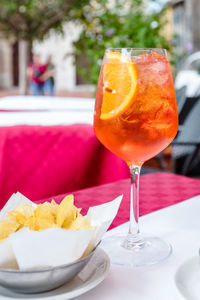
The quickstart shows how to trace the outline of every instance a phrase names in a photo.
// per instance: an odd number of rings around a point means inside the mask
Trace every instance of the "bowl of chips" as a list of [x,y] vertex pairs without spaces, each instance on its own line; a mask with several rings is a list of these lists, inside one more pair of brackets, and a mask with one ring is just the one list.
[[0,212],[0,285],[18,292],[29,293],[34,293],[46,291],[56,288],[69,281],[77,275],[86,265],[94,254],[101,240],[103,235],[107,230],[117,213],[122,197],[121,196],[110,202],[104,204],[89,208],[86,216],[81,215],[81,209],[74,206],[74,199],[73,195],[68,195],[58,205],[54,200],[37,205],[19,193],[12,195],[6,204]]

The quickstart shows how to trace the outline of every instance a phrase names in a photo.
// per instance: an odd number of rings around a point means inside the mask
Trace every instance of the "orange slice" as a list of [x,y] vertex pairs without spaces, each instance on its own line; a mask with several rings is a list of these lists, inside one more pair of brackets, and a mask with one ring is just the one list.
[[106,61],[103,68],[103,97],[102,102],[101,113],[100,118],[105,120],[106,119],[110,119],[122,113],[127,107],[131,102],[136,91],[138,78],[138,73],[135,65],[129,58],[125,56],[120,53],[114,52],[110,52],[106,54]]

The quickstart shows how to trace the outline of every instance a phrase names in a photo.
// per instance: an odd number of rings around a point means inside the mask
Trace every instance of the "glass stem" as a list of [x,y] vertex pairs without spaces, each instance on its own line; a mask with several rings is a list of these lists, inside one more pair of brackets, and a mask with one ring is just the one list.
[[135,236],[139,234],[139,191],[139,187],[140,167],[132,165],[131,167],[130,165],[131,184],[130,199],[130,215],[129,230],[129,234]]
[[136,165],[131,165],[130,167],[131,181],[130,202],[130,214],[129,231],[125,241],[124,242],[122,246],[128,249],[134,248],[137,247],[141,247],[144,243],[144,241],[140,235],[139,226],[139,185],[140,171],[141,167]]

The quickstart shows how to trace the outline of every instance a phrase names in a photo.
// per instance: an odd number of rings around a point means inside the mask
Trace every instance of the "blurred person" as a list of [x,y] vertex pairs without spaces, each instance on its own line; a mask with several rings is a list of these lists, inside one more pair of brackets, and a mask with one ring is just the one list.
[[45,82],[44,86],[45,94],[50,96],[54,96],[54,92],[55,82],[54,78],[55,72],[55,67],[53,63],[52,62],[52,55],[49,55],[48,59],[47,60],[46,66],[46,70],[43,76],[42,77]]
[[41,95],[43,96],[44,94],[44,81],[42,76],[43,76],[46,70],[47,66],[41,63],[40,55],[36,54],[34,55],[33,56],[33,60],[29,65],[27,69],[27,75],[29,80],[30,86],[30,90],[32,95],[36,96]]

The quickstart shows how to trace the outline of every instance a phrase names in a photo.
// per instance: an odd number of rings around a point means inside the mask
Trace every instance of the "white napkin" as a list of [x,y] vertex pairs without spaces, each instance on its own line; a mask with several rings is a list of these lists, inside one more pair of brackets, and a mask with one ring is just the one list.
[[[51,228],[40,231],[33,231],[28,228],[23,228],[16,232],[10,235],[10,237],[0,243],[0,267],[14,268],[18,265],[19,269],[35,269],[60,265],[73,262],[85,255],[89,254],[100,241],[115,217],[119,208],[123,196],[120,196],[112,201],[101,205],[89,208],[86,218],[89,218],[94,230],[87,230],[83,229],[76,231],[72,231],[60,228]],[[12,195],[0,213],[0,220],[4,220],[6,217],[8,212],[14,209],[21,204],[30,204],[35,207],[38,206],[19,193]]]

